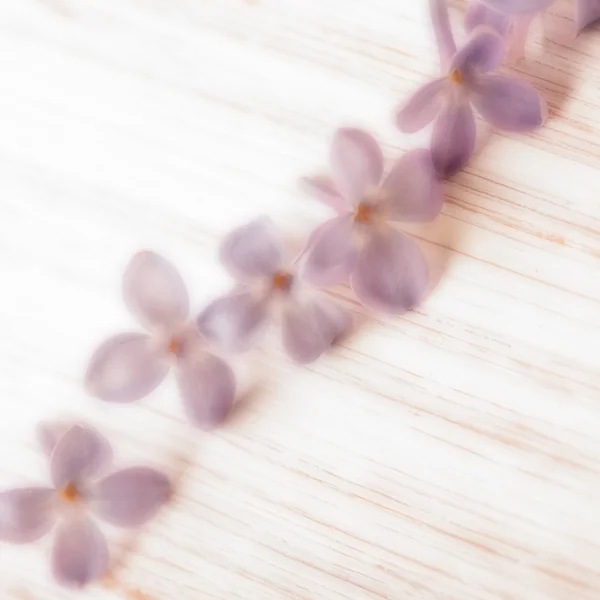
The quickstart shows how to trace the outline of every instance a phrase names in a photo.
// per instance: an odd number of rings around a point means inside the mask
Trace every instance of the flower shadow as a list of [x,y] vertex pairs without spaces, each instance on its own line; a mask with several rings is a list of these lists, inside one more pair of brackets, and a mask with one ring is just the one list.
[[585,32],[578,36],[568,7],[558,2],[557,8],[546,12],[537,19],[537,29],[541,29],[539,45],[535,45],[535,37],[530,36],[525,57],[515,63],[507,64],[511,71],[528,82],[541,92],[548,105],[548,120],[561,115],[564,106],[571,98],[578,67],[581,61],[582,49],[587,43]]
[[[125,598],[139,600],[151,600],[150,596],[138,589],[132,589],[128,587],[124,575],[128,565],[129,558],[137,554],[137,548],[140,543],[142,534],[138,531],[128,531],[121,539],[111,557],[111,561],[108,571],[99,583],[99,587],[109,591],[119,593]],[[182,484],[189,469],[195,465],[196,448],[191,437],[189,444],[195,446],[191,448],[187,447],[173,453],[166,462],[164,470],[172,482],[173,490],[169,504],[175,501],[178,495],[177,490],[181,488]],[[163,507],[160,513],[153,523],[160,521],[163,515],[167,513],[168,505]]]
[[405,227],[405,231],[413,236],[425,254],[430,270],[427,298],[433,293],[449,269],[458,243],[461,238],[465,224],[454,216],[454,199],[465,175],[461,172],[444,182],[444,206],[441,213],[434,221],[415,224]]

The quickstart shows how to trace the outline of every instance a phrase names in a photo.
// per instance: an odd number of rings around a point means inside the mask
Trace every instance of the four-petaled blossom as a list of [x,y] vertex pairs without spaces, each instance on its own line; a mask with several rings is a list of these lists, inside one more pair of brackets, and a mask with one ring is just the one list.
[[390,224],[397,221],[426,221],[434,219],[441,209],[443,202],[442,187],[433,167],[429,151],[417,150],[405,154],[393,167],[387,177],[383,179],[384,163],[381,148],[371,135],[358,129],[342,128],[334,134],[330,158],[333,181],[317,178],[305,180],[317,197],[334,208],[338,214],[315,231],[309,243],[305,258],[304,276],[312,283],[323,286],[349,281],[357,297],[365,307],[381,312],[399,314],[419,304],[424,297],[428,283],[428,267],[424,255],[411,238],[393,228]]
[[155,253],[145,251],[137,254],[132,258],[123,275],[123,296],[127,306],[150,333],[123,333],[110,338],[97,349],[91,358],[85,377],[85,383],[89,392],[105,401],[122,403],[135,401],[149,395],[163,380],[173,366],[186,413],[192,423],[203,428],[213,427],[223,421],[235,399],[236,381],[232,370],[227,363],[207,350],[193,323],[189,322],[189,299],[186,287],[180,275],[171,263]]
[[531,24],[538,13],[548,7],[555,0],[545,0],[522,4],[527,10],[509,12],[506,3],[492,1],[488,3],[484,0],[471,0],[465,15],[465,29],[470,33],[480,26],[490,26],[506,39],[509,57],[513,61],[518,61],[524,57],[527,39]]
[[[433,161],[440,176],[448,176],[463,168],[474,151],[476,138],[476,126],[473,108],[490,124],[502,130],[514,132],[528,132],[540,127],[546,118],[546,105],[539,93],[529,84],[518,79],[490,73],[501,65],[505,51],[504,39],[490,28],[477,28],[467,43],[452,55],[454,45],[448,19],[433,11],[438,42],[445,40],[444,46],[440,46],[441,63],[449,65],[443,76],[424,85],[398,109],[397,125],[402,132],[413,133],[434,122],[431,146]],[[433,5],[445,9],[445,5],[432,0]],[[443,9],[440,13],[448,17]]]
[[117,527],[136,528],[148,522],[170,498],[172,490],[168,477],[158,471],[148,467],[131,467],[106,475],[112,460],[112,452],[107,440],[89,426],[75,425],[59,438],[51,453],[49,462],[51,485],[11,489],[0,493],[0,542],[20,544],[36,541],[56,527],[51,557],[53,575],[59,584],[70,587],[82,587],[102,577],[108,571],[109,555],[107,540],[95,521],[95,517]]
[[295,263],[287,260],[283,240],[269,218],[260,218],[231,232],[223,241],[220,251],[221,261],[238,283],[232,292],[215,300],[198,317],[197,324],[202,336],[229,351],[238,352],[246,350],[259,340],[273,317],[278,317],[281,323],[283,345],[287,353],[294,362],[301,364],[313,362],[347,331],[350,325],[350,317],[347,311],[334,302],[324,293],[305,284],[300,277]]
[[[469,32],[481,25],[488,25],[495,29],[500,35],[508,37],[512,58],[516,60],[524,56],[526,41],[531,23],[537,14],[551,6],[555,0],[471,0],[465,16],[465,27]],[[600,0],[575,0],[575,8],[574,17],[577,33],[581,32],[587,26],[600,19]]]

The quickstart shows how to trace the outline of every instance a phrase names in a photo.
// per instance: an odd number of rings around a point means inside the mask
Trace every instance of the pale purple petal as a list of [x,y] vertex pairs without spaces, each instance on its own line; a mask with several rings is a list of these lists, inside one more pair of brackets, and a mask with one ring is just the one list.
[[498,68],[502,63],[506,53],[506,40],[495,31],[487,28],[483,28],[475,31],[467,42],[456,54],[453,58],[450,67],[450,72],[457,71],[463,71],[468,78],[471,74],[487,72]]
[[101,480],[94,486],[89,506],[92,511],[99,517],[110,524],[120,527],[129,528],[139,527],[155,516],[171,497],[172,489],[170,481],[163,473],[148,467],[132,467],[115,472]]
[[269,298],[263,293],[258,293],[250,289],[242,289],[217,299],[207,306],[197,318],[197,325],[201,335],[210,342],[228,352],[243,352],[258,342],[265,330],[269,319]]
[[442,72],[446,71],[450,63],[452,57],[456,52],[456,45],[451,27],[448,13],[447,0],[430,0],[430,13],[439,53]]
[[468,162],[475,148],[476,134],[476,125],[474,115],[470,105],[466,99],[460,98],[449,99],[449,100],[440,113],[434,125],[432,140],[432,158],[436,170],[441,177],[448,177],[462,169]]
[[446,76],[427,83],[419,88],[404,104],[400,106],[396,114],[396,123],[399,130],[405,133],[413,133],[422,129],[431,123],[438,113],[441,107],[443,98],[443,91],[448,84]]
[[392,168],[382,187],[384,194],[384,206],[391,219],[416,222],[433,220],[439,213],[444,201],[442,185],[434,166],[430,150],[419,149],[408,152],[399,159]]
[[58,491],[70,483],[76,484],[85,481],[90,478],[101,474],[110,466],[112,459],[112,451],[109,443],[100,433],[88,426],[74,425],[59,440],[52,453],[50,460],[50,468],[52,483]]
[[579,32],[591,24],[600,19],[600,0],[576,0],[575,9],[575,21],[578,33]]
[[167,348],[158,347],[155,339],[141,333],[123,333],[108,339],[92,354],[85,376],[85,386],[89,393],[105,401],[123,403],[136,401],[150,394],[164,379],[170,368],[167,359]]
[[353,215],[346,215],[334,218],[320,226],[310,237],[305,251],[301,274],[306,281],[318,287],[324,287],[347,282],[355,262],[357,249],[354,227]]
[[43,452],[49,457],[60,439],[73,425],[73,423],[63,422],[45,422],[38,425],[36,433],[38,441]]
[[539,92],[528,83],[517,79],[499,75],[489,75],[478,78],[477,82],[472,91],[471,99],[476,109],[487,122],[502,130],[516,132],[525,132],[537,129],[544,123],[547,113],[546,104]]
[[529,13],[538,12],[543,10],[552,4],[555,0],[481,0],[487,5],[501,12],[509,14]]
[[220,252],[221,261],[233,277],[240,280],[256,278],[262,276],[270,276],[280,269],[284,258],[284,243],[273,222],[267,217],[260,217],[247,224],[234,230],[225,237],[221,245]]
[[334,135],[331,152],[331,162],[333,178],[342,196],[352,203],[359,202],[368,188],[379,184],[383,171],[383,156],[382,151],[376,140],[368,133],[358,129],[342,128],[337,130]]
[[301,187],[313,196],[334,210],[337,214],[343,214],[351,211],[353,207],[352,203],[342,196],[339,191],[335,186],[332,180],[326,177],[317,177],[305,177],[300,180]]
[[136,254],[131,260],[127,267],[123,276],[123,294],[126,305],[144,326],[153,328],[158,327],[162,329],[175,327],[185,321],[189,314],[189,299],[187,289],[180,274],[170,262],[161,256],[151,251],[144,251]]
[[287,305],[282,317],[282,333],[284,348],[292,360],[298,364],[307,364],[316,361],[338,339],[344,335],[350,328],[351,320],[349,313],[343,308],[323,294],[302,301],[292,302]]
[[487,6],[478,0],[471,0],[465,16],[465,28],[468,33],[472,33],[475,28],[482,26],[490,27],[503,37],[508,35],[511,25],[511,18],[506,14]]
[[90,519],[67,519],[58,527],[52,551],[52,569],[55,580],[62,586],[74,588],[80,588],[101,578],[107,571],[109,560],[109,555],[107,543],[103,534]]
[[177,372],[177,381],[185,412],[189,419],[194,425],[203,429],[211,429],[222,423],[228,414],[234,402],[236,391],[236,382],[234,374],[230,366],[223,360],[211,354],[206,353],[189,361],[183,361],[180,365]]
[[387,227],[373,235],[360,253],[356,269],[351,280],[352,287],[361,303],[366,307],[375,311],[392,314],[400,314],[418,305],[424,298],[428,283],[428,265],[422,252],[414,242],[406,235]]
[[15,544],[21,544],[36,541],[48,532],[54,524],[55,515],[53,502],[54,490],[50,488],[36,487],[29,487],[5,491],[0,493],[0,541]]

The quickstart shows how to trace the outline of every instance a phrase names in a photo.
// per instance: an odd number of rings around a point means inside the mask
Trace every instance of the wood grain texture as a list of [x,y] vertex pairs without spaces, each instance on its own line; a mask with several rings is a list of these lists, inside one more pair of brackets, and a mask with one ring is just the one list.
[[[447,204],[436,223],[410,228],[432,261],[436,285],[423,307],[401,318],[367,317],[355,335],[313,367],[295,369],[281,355],[276,340],[237,363],[245,392],[227,427],[214,434],[199,434],[185,426],[172,381],[139,406],[106,406],[90,400],[81,389],[81,376],[91,349],[109,333],[134,327],[120,300],[120,275],[131,253],[151,247],[173,260],[186,276],[197,308],[230,284],[216,262],[217,241],[227,230],[257,214],[268,213],[298,241],[328,214],[296,189],[296,178],[325,168],[330,134],[341,123],[367,127],[381,139],[390,161],[406,149],[424,144],[427,136],[401,136],[391,119],[395,104],[437,71],[436,54],[423,0],[0,0],[0,406],[0,487],[43,478],[45,463],[33,440],[36,422],[51,417],[88,419],[112,437],[121,464],[146,461],[166,467],[179,482],[173,505],[137,537],[118,536],[113,579],[80,595],[90,599],[169,600],[598,600],[600,589],[600,30],[572,39],[569,1],[558,2],[532,37],[527,59],[515,69],[542,90],[552,110],[547,126],[531,136],[513,136],[482,130],[480,150],[468,168],[446,185]],[[10,600],[54,600],[76,596],[54,587],[48,578],[48,542],[34,547],[0,547],[0,598]],[[452,15],[457,24],[465,3],[455,3]],[[338,294],[361,316],[346,290]]]

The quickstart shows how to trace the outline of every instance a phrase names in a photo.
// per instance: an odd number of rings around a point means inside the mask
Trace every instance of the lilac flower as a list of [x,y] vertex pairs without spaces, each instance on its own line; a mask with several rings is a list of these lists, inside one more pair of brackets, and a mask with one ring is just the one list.
[[579,32],[591,24],[600,19],[600,0],[576,0],[575,9],[575,20],[577,31]]
[[465,18],[465,27],[467,31],[471,32],[481,25],[489,26],[496,30],[500,35],[506,38],[510,57],[514,62],[524,57],[527,38],[531,24],[537,14],[548,7],[555,0],[535,0],[517,3],[504,0],[471,0]]
[[149,521],[170,498],[172,490],[169,480],[164,474],[147,467],[128,468],[106,475],[112,460],[112,452],[107,440],[90,427],[77,425],[71,427],[56,443],[49,461],[51,485],[19,488],[0,492],[0,542],[20,544],[36,541],[56,527],[51,557],[53,575],[59,584],[70,587],[82,587],[100,578],[106,573],[109,562],[109,553],[106,539],[95,521],[96,517],[109,524],[125,528],[137,528]]
[[542,11],[552,4],[555,0],[481,0],[482,3],[500,12],[511,15],[520,14],[534,13]]
[[[514,59],[521,58],[524,54],[526,39],[531,22],[536,15],[550,6],[556,0],[471,0],[465,19],[465,25],[468,32],[480,25],[487,25],[493,27],[501,36],[510,36],[510,43]],[[600,18],[600,0],[575,0],[575,21],[577,33]]]
[[[502,64],[505,48],[503,38],[490,28],[477,28],[468,42],[450,57],[451,45],[447,43],[439,48],[443,64],[450,64],[443,76],[432,81],[419,88],[397,112],[397,125],[402,132],[411,133],[418,131],[433,121],[432,156],[436,169],[441,176],[449,176],[465,166],[475,149],[476,127],[473,107],[490,124],[505,131],[524,132],[534,130],[543,124],[546,114],[546,105],[539,93],[529,84],[518,79],[490,73]],[[447,19],[440,19],[439,14],[434,22],[436,29],[443,28],[437,35],[438,39],[452,39]],[[445,3],[432,1],[435,6],[445,8]]]
[[214,427],[224,419],[233,403],[236,389],[235,377],[230,367],[221,359],[208,351],[193,323],[189,322],[189,297],[183,280],[172,264],[157,254],[146,251],[135,255],[127,266],[123,278],[123,292],[125,303],[149,333],[123,333],[107,339],[95,352],[91,358],[85,377],[86,386],[91,394],[109,402],[123,403],[136,401],[150,394],[162,381],[173,366],[186,414],[192,423],[203,428]]
[[272,319],[276,317],[281,321],[283,345],[287,353],[294,362],[301,364],[313,362],[347,331],[350,325],[350,318],[347,312],[321,292],[302,283],[295,264],[290,264],[286,259],[283,241],[270,220],[263,217],[233,231],[226,237],[221,246],[220,254],[223,264],[238,283],[231,293],[215,300],[198,317],[197,324],[201,334],[207,339],[229,351],[237,352],[246,350],[260,339]]
[[331,165],[333,180],[311,179],[305,180],[318,198],[334,208],[338,215],[321,226],[313,235],[306,252],[304,274],[308,281],[322,286],[349,281],[357,297],[366,308],[386,313],[400,314],[420,303],[424,297],[428,283],[428,267],[422,252],[408,236],[394,229],[390,224],[399,221],[425,221],[434,219],[442,208],[443,198],[441,184],[435,173],[429,151],[417,150],[407,153],[394,165],[386,178],[382,179],[384,167],[382,151],[374,138],[366,132],[355,129],[340,129],[334,135],[331,152]]

